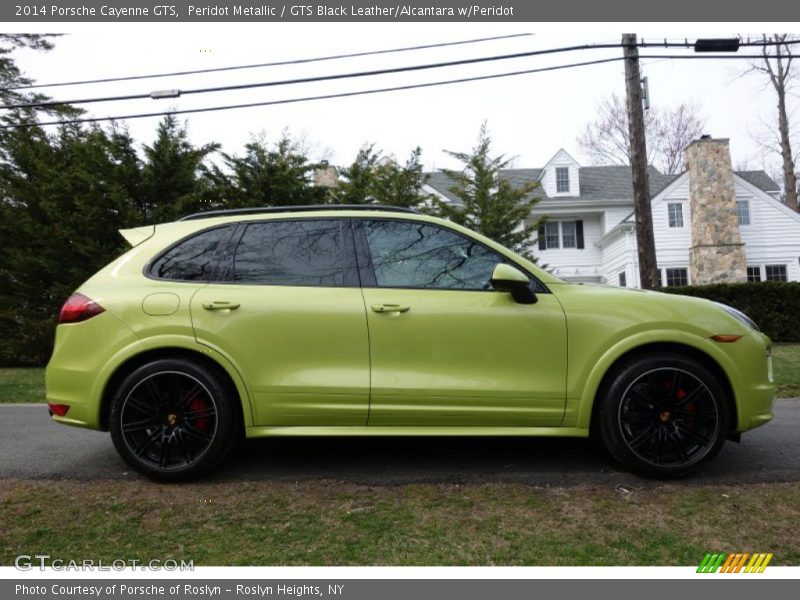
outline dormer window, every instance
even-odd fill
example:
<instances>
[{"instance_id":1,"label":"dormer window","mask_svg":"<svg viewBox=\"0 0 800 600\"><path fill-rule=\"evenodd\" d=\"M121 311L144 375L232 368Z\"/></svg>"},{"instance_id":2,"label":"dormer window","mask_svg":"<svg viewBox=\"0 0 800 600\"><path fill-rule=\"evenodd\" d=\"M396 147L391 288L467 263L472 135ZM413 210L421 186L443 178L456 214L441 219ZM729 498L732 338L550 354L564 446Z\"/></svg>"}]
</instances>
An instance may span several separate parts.
<instances>
[{"instance_id":1,"label":"dormer window","mask_svg":"<svg viewBox=\"0 0 800 600\"><path fill-rule=\"evenodd\" d=\"M558 167L555 169L556 177L556 193L568 193L570 189L569 172L569 167Z\"/></svg>"}]
</instances>

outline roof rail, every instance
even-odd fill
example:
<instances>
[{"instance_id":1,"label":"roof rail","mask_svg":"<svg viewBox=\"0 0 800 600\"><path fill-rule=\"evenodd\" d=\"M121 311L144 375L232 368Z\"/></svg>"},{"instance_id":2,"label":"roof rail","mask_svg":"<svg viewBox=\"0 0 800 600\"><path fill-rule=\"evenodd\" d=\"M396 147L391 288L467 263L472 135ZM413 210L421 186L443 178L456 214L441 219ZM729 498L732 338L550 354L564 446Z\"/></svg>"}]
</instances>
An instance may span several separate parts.
<instances>
[{"instance_id":1,"label":"roof rail","mask_svg":"<svg viewBox=\"0 0 800 600\"><path fill-rule=\"evenodd\" d=\"M178 221L184 221L215 217L220 216L243 215L248 215L266 213L277 213L324 210L363 210L397 212L419 214L416 210L410 208L372 204L361 205L355 204L320 204L316 205L275 206L269 207L255 207L228 209L223 209L200 212L186 215L178 219Z\"/></svg>"}]
</instances>

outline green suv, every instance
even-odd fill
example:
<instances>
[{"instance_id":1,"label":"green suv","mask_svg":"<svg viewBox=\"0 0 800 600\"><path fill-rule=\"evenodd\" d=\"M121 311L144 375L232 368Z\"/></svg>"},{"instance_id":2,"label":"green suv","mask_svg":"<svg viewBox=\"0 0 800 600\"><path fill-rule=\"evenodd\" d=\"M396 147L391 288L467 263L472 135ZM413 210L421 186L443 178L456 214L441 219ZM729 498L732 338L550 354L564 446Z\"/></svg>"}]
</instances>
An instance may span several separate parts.
<instances>
[{"instance_id":1,"label":"green suv","mask_svg":"<svg viewBox=\"0 0 800 600\"><path fill-rule=\"evenodd\" d=\"M88 280L62 307L54 351L46 371L47 399L53 419L60 423L109 431L119 453L134 469L161 481L199 476L218 464L241 437L331 435L383 435L588 436L595 433L615 459L635 472L651 476L683 475L716 455L725 441L771 420L774 392L769 341L742 312L701 299L609 287L569 284L487 238L452 223L402 209L370 206L254 209L200 213L175 222L121 231L132 248Z\"/></svg>"}]
</instances>

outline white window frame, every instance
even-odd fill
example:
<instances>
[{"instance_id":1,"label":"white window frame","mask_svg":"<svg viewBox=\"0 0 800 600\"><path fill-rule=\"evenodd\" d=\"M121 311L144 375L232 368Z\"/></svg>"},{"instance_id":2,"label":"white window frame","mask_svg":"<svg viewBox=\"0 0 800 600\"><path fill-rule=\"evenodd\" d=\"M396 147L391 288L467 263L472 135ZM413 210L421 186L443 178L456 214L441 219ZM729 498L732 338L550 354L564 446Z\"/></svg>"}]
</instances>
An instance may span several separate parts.
<instances>
[{"instance_id":1,"label":"white window frame","mask_svg":"<svg viewBox=\"0 0 800 600\"><path fill-rule=\"evenodd\" d=\"M561 249L561 229L559 221L547 221L545 224L545 229L544 233L545 239L545 250L556 249ZM555 237L555 245L550 245L550 238L554 235ZM552 226L555 226L555 233L549 232L548 229L552 229Z\"/></svg>"},{"instance_id":2,"label":"white window frame","mask_svg":"<svg viewBox=\"0 0 800 600\"><path fill-rule=\"evenodd\" d=\"M773 264L769 265L764 265L764 277L762 281L789 281L789 272L788 265L784 264ZM770 279L767 270L771 268L783 268L786 279Z\"/></svg>"},{"instance_id":3,"label":"white window frame","mask_svg":"<svg viewBox=\"0 0 800 600\"><path fill-rule=\"evenodd\" d=\"M688 267L669 267L663 269L663 274L662 285L665 287L684 287L681 285L670 285L668 281L668 270L682 270L686 272L686 286L691 285L690 272Z\"/></svg>"},{"instance_id":4,"label":"white window frame","mask_svg":"<svg viewBox=\"0 0 800 600\"><path fill-rule=\"evenodd\" d=\"M560 226L561 240L561 247L565 249L577 249L577 228L575 220L567 220L565 221L559 221ZM566 240L566 235L564 229L564 225L568 223L572 225L572 229L571 238L572 242L571 245L567 245Z\"/></svg>"},{"instance_id":5,"label":"white window frame","mask_svg":"<svg viewBox=\"0 0 800 600\"><path fill-rule=\"evenodd\" d=\"M765 280L762 273L762 269L760 265L746 265L746 278L747 282L761 282ZM755 270L758 275L758 281L751 281L750 279L748 270L752 270L751 269Z\"/></svg>"},{"instance_id":6,"label":"white window frame","mask_svg":"<svg viewBox=\"0 0 800 600\"><path fill-rule=\"evenodd\" d=\"M684 228L683 207L683 202L667 202L667 223L669 228ZM673 207L677 207L677 214L673 214ZM673 217L676 217L674 221L677 224L673 224Z\"/></svg>"},{"instance_id":7,"label":"white window frame","mask_svg":"<svg viewBox=\"0 0 800 600\"><path fill-rule=\"evenodd\" d=\"M749 199L737 199L735 202L736 206L736 210L737 220L739 226L747 226L751 224L752 220L751 221L750 203ZM740 212L740 205L744 205L745 210L744 213ZM742 222L742 218L743 214L746 217L746 222Z\"/></svg>"},{"instance_id":8,"label":"white window frame","mask_svg":"<svg viewBox=\"0 0 800 600\"><path fill-rule=\"evenodd\" d=\"M569 194L571 187L570 175L569 171L570 171L569 167L555 167L554 175L555 177L555 184L556 194ZM559 172L566 173L566 190L560 190L559 188Z\"/></svg>"}]
</instances>

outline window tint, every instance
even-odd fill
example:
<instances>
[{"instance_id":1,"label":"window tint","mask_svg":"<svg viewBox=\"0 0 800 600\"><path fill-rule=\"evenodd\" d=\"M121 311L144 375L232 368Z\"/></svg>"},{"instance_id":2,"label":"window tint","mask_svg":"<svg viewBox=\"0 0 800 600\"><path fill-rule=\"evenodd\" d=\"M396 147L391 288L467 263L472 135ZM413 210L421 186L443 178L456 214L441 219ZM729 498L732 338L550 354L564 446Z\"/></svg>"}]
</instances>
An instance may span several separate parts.
<instances>
[{"instance_id":1,"label":"window tint","mask_svg":"<svg viewBox=\"0 0 800 600\"><path fill-rule=\"evenodd\" d=\"M490 281L493 268L504 260L501 256L472 240L442 228L418 222L369 220L364 222L364 229L371 254L377 285L383 287L483 290L492 289Z\"/></svg>"},{"instance_id":2,"label":"window tint","mask_svg":"<svg viewBox=\"0 0 800 600\"><path fill-rule=\"evenodd\" d=\"M235 252L233 281L237 282L292 286L318 286L333 287L342 286L344 282L343 259L343 239L339 220L282 220L249 224Z\"/></svg>"},{"instance_id":3,"label":"window tint","mask_svg":"<svg viewBox=\"0 0 800 600\"><path fill-rule=\"evenodd\" d=\"M222 240L230 231L232 227L219 227L198 234L178 244L166 252L157 260L153 264L150 270L152 276L165 279L188 281L210 281L219 258L218 249Z\"/></svg>"}]
</instances>

